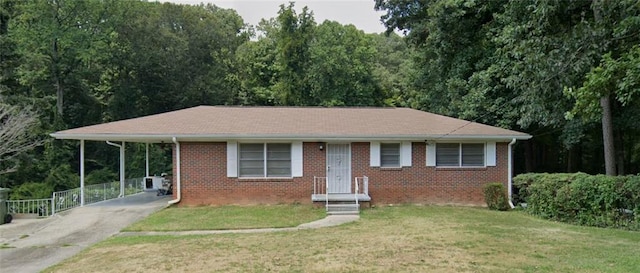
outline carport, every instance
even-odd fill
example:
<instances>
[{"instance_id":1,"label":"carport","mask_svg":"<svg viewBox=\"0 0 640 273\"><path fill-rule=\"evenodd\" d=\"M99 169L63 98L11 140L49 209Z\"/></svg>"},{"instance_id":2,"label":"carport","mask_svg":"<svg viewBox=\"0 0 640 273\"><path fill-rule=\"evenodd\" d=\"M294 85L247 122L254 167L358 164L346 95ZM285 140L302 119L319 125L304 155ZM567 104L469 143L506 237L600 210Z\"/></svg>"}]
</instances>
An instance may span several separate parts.
<instances>
[{"instance_id":1,"label":"carport","mask_svg":"<svg viewBox=\"0 0 640 273\"><path fill-rule=\"evenodd\" d=\"M120 193L118 197L123 197L125 189L125 163L126 143L145 143L145 177L149 177L150 173L149 166L149 144L161 144L172 143L174 156L173 160L176 195L176 199L169 201L169 204L177 203L181 200L180 183L180 143L176 136L160 135L145 133L143 128L131 125L136 119L131 120L119 121L102 124L83 127L61 131L50 134L53 138L65 140L80 140L80 146L79 172L80 180L80 206L84 206L85 186L85 141L103 141L107 144L119 148L119 171ZM137 132L124 132L124 131L133 129Z\"/></svg>"}]
</instances>

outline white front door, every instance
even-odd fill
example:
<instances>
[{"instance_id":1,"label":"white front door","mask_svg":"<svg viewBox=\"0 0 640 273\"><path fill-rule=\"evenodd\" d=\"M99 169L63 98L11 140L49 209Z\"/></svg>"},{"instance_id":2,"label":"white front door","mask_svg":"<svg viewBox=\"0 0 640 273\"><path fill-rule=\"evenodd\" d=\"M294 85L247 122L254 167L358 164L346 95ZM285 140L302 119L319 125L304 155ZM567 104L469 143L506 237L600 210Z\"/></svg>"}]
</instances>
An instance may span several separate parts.
<instances>
[{"instance_id":1,"label":"white front door","mask_svg":"<svg viewBox=\"0 0 640 273\"><path fill-rule=\"evenodd\" d=\"M351 177L351 165L350 144L327 144L327 173L328 193L351 193L351 185L350 181Z\"/></svg>"}]
</instances>

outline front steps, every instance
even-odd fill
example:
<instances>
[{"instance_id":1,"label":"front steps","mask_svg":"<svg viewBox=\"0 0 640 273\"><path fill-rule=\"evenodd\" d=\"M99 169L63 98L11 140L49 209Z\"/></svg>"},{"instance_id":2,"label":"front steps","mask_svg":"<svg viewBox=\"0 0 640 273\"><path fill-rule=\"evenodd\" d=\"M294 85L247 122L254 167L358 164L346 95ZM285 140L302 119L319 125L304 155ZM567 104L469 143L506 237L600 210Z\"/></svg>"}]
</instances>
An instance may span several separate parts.
<instances>
[{"instance_id":1,"label":"front steps","mask_svg":"<svg viewBox=\"0 0 640 273\"><path fill-rule=\"evenodd\" d=\"M326 206L326 210L328 215L359 215L360 209L360 205L353 202L329 202Z\"/></svg>"}]
</instances>

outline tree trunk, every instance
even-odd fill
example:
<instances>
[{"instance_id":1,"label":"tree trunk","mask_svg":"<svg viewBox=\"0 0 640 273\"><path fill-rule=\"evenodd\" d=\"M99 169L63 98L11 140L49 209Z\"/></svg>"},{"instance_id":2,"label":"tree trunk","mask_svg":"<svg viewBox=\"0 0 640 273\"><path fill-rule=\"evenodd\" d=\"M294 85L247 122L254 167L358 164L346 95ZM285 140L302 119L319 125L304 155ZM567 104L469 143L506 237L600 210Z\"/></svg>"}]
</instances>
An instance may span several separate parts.
<instances>
[{"instance_id":1,"label":"tree trunk","mask_svg":"<svg viewBox=\"0 0 640 273\"><path fill-rule=\"evenodd\" d=\"M616 175L616 163L613 132L612 115L610 99L610 96L606 95L600 99L600 104L602 108L602 120L603 142L604 150L605 170L607 175Z\"/></svg>"},{"instance_id":2,"label":"tree trunk","mask_svg":"<svg viewBox=\"0 0 640 273\"><path fill-rule=\"evenodd\" d=\"M610 95L606 93L600 100L600 105L602 109L602 122L603 140L604 152L605 170L607 175L616 175L616 170L614 140ZM602 22L602 18L601 11L603 2L598 0L593 0L592 4L592 8L596 24Z\"/></svg>"}]
</instances>

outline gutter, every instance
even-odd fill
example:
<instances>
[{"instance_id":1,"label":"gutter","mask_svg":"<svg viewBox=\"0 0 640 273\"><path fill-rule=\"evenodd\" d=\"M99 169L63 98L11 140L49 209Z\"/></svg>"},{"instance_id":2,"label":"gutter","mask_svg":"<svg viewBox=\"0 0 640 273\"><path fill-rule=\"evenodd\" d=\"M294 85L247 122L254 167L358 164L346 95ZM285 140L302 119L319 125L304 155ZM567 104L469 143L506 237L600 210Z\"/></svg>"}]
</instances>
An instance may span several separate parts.
<instances>
[{"instance_id":1,"label":"gutter","mask_svg":"<svg viewBox=\"0 0 640 273\"><path fill-rule=\"evenodd\" d=\"M125 169L124 158L125 160L124 151L124 146L119 144L117 144L107 140L106 143L109 145L114 146L119 148L120 154L119 164L120 164L119 170L120 176L120 192L118 198L120 198L124 197L124 173Z\"/></svg>"},{"instance_id":2,"label":"gutter","mask_svg":"<svg viewBox=\"0 0 640 273\"><path fill-rule=\"evenodd\" d=\"M176 181L176 192L177 198L168 202L169 205L176 204L180 202L181 200L181 167L180 160L181 162L180 151L180 144L177 140L175 136L174 138L173 136L172 141L176 146L176 175L175 173Z\"/></svg>"},{"instance_id":3,"label":"gutter","mask_svg":"<svg viewBox=\"0 0 640 273\"><path fill-rule=\"evenodd\" d=\"M512 147L516 142L516 138L513 138L511 142L508 145L508 198L508 202L511 208L514 209L515 207L512 201L512 177L513 173L512 168L513 170L512 153Z\"/></svg>"}]
</instances>

